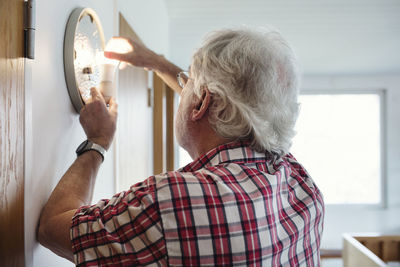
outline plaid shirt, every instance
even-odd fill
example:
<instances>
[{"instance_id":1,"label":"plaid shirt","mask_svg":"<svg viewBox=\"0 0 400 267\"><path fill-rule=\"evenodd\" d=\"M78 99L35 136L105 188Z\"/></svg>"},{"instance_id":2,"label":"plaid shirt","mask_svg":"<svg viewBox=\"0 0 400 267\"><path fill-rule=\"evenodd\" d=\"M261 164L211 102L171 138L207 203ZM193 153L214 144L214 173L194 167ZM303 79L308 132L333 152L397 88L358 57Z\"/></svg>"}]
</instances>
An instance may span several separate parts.
<instances>
[{"instance_id":1,"label":"plaid shirt","mask_svg":"<svg viewBox=\"0 0 400 267\"><path fill-rule=\"evenodd\" d=\"M75 261L78 266L211 266L320 266L319 246L323 227L324 205L321 193L307 173L291 154L278 158L269 153L259 153L252 150L246 143L234 142L217 147L180 170L150 177L143 182L133 186L127 191L117 194L110 200L102 200L95 205L81 207L72 219L71 236Z\"/></svg>"}]
</instances>

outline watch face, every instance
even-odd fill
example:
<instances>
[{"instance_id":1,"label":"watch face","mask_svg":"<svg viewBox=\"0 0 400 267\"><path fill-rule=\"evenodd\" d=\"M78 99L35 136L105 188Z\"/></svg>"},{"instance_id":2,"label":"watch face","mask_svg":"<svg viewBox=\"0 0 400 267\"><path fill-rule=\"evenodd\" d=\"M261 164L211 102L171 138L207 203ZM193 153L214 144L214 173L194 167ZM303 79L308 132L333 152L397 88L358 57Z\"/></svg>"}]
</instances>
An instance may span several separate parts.
<instances>
[{"instance_id":1,"label":"watch face","mask_svg":"<svg viewBox=\"0 0 400 267\"><path fill-rule=\"evenodd\" d=\"M88 140L87 140L83 142L79 145L79 146L76 151L77 154L81 154L79 153L83 152L84 148L87 146L88 142Z\"/></svg>"}]
</instances>

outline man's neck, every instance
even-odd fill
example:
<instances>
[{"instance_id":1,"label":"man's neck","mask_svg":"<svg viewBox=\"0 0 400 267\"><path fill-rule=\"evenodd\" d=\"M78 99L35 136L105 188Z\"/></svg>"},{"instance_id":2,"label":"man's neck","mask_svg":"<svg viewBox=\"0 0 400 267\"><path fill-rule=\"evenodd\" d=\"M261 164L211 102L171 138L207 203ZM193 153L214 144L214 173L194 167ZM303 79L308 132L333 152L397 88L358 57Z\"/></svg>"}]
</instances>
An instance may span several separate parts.
<instances>
[{"instance_id":1,"label":"man's neck","mask_svg":"<svg viewBox=\"0 0 400 267\"><path fill-rule=\"evenodd\" d=\"M194 160L210 151L211 150L221 145L231 142L232 140L224 138L215 135L213 136L206 136L202 138L197 142L193 142L193 147L189 150L188 151L193 160Z\"/></svg>"}]
</instances>

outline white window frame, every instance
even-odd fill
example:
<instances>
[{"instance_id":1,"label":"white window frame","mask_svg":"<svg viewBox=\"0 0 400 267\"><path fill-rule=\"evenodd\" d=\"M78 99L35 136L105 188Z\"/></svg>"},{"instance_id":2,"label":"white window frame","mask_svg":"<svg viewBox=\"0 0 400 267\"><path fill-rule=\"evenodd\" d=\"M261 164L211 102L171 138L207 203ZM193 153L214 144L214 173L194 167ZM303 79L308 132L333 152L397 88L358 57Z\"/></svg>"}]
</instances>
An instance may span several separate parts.
<instances>
[{"instance_id":1,"label":"white window frame","mask_svg":"<svg viewBox=\"0 0 400 267\"><path fill-rule=\"evenodd\" d=\"M379 96L380 110L380 168L381 168L380 172L381 176L380 183L380 199L379 203L370 204L366 203L336 204L331 203L325 205L338 208L354 208L369 209L373 208L380 209L385 209L388 207L387 186L387 141L386 128L387 130L386 122L387 124L386 105L386 89L338 89L314 89L306 88L300 90L300 95L330 95L361 94L375 94Z\"/></svg>"}]
</instances>

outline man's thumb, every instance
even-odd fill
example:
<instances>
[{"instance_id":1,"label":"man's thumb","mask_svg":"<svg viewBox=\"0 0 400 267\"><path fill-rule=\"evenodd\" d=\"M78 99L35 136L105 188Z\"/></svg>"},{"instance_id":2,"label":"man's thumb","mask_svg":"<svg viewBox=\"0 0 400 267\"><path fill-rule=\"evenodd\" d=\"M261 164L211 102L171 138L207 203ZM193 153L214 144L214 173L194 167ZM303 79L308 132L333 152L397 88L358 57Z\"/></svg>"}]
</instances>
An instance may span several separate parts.
<instances>
[{"instance_id":1,"label":"man's thumb","mask_svg":"<svg viewBox=\"0 0 400 267\"><path fill-rule=\"evenodd\" d=\"M114 97L111 97L109 101L109 111L115 114L116 114L118 113L117 108L118 110L118 106L117 102L116 102Z\"/></svg>"}]
</instances>

